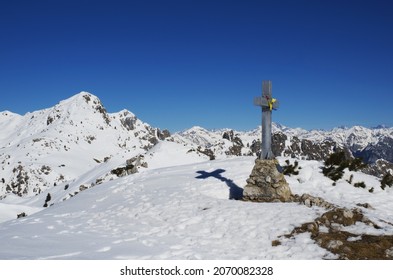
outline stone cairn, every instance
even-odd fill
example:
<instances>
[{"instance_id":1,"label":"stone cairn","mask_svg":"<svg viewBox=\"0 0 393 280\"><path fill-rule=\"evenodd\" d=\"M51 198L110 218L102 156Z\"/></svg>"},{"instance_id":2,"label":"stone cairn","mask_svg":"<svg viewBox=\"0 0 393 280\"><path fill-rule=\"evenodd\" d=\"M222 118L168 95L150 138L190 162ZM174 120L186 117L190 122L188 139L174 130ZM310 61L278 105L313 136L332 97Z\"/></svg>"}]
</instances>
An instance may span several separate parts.
<instances>
[{"instance_id":1,"label":"stone cairn","mask_svg":"<svg viewBox=\"0 0 393 280\"><path fill-rule=\"evenodd\" d=\"M284 175L278 171L279 165L277 159L266 160L256 159L254 167L248 179L247 180L247 184L244 188L243 195L243 200L247 201L264 202L288 202L292 201L292 194L288 184L285 179Z\"/></svg>"}]
</instances>

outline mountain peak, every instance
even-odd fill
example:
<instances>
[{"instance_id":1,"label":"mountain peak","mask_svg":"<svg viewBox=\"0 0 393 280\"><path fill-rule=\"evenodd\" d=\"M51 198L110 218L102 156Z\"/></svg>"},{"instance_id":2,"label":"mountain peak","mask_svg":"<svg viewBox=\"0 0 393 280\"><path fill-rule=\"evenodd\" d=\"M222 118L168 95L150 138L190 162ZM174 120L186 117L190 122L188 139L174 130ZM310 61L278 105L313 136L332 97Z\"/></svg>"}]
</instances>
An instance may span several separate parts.
<instances>
[{"instance_id":1,"label":"mountain peak","mask_svg":"<svg viewBox=\"0 0 393 280\"><path fill-rule=\"evenodd\" d=\"M48 125L57 120L71 119L79 122L87 119L91 120L92 119L91 115L100 115L100 119L103 119L106 124L109 125L110 121L109 117L105 108L98 97L88 92L83 91L67 99L61 101L56 105L49 109L47 124Z\"/></svg>"},{"instance_id":2,"label":"mountain peak","mask_svg":"<svg viewBox=\"0 0 393 280\"><path fill-rule=\"evenodd\" d=\"M381 124L374 127L370 127L373 129L385 129L389 128L389 127L383 124Z\"/></svg>"},{"instance_id":3,"label":"mountain peak","mask_svg":"<svg viewBox=\"0 0 393 280\"><path fill-rule=\"evenodd\" d=\"M110 159L115 159L111 164L115 166L138 153L143 153L159 142L159 137L156 129L136 118L134 114L127 110L109 115L98 97L88 92L83 91L59 102L59 103L52 107L40 110L20 116L7 111L0 112L0 129L3 133L0 137L0 146L3 150L0 154L0 162L3 162L2 176L4 182L0 184L0 200L3 195L11 193L21 196L31 196L39 193L54 185L75 179L97 165Z\"/></svg>"},{"instance_id":4,"label":"mountain peak","mask_svg":"<svg viewBox=\"0 0 393 280\"><path fill-rule=\"evenodd\" d=\"M66 105L75 103L79 105L82 105L86 103L88 104L90 103L99 104L103 105L102 104L99 98L96 96L90 93L85 91L81 91L81 92L74 95L66 99L59 102L55 107L58 106L66 106Z\"/></svg>"}]
</instances>

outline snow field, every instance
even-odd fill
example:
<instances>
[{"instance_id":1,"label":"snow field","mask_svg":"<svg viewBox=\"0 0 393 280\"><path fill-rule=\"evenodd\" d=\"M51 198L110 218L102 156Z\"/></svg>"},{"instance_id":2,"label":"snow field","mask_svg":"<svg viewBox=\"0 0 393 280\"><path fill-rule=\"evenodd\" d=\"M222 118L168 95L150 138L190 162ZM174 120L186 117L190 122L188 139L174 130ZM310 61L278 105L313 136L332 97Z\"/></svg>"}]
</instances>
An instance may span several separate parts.
<instances>
[{"instance_id":1,"label":"snow field","mask_svg":"<svg viewBox=\"0 0 393 280\"><path fill-rule=\"evenodd\" d=\"M241 158L225 161L206 162L190 165L150 170L131 176L108 182L85 191L71 199L28 217L1 224L0 230L3 247L0 254L1 259L251 259L322 258L327 252L303 238L292 240L282 246L272 247L271 242L281 235L289 232L297 225L315 218L318 211L291 203L287 204L276 203L268 204L248 203L228 199L229 189L226 183L213 177L198 180L196 170L210 172L222 167L226 170L220 175L233 179L234 183L242 186L253 163L253 158Z\"/></svg>"},{"instance_id":2,"label":"snow field","mask_svg":"<svg viewBox=\"0 0 393 280\"><path fill-rule=\"evenodd\" d=\"M4 221L23 208L29 216L24 218L11 220L0 224L1 259L287 259L334 259L335 255L316 245L307 232L291 238L282 237L304 223L311 222L327 210L316 207L308 207L294 203L252 203L229 199L233 190L242 190L254 164L255 157L242 157L209 161L204 160L196 154L183 151L184 147L175 143L163 142L145 157L150 167L140 169L140 173L120 178L111 178L63 202L68 193L79 189L80 184L88 184L104 174L124 159L120 156L102 164L70 183L69 189L65 192L63 184L51 189L54 206L42 208L45 192L35 197L22 199L10 196L0 202ZM392 202L392 192L388 187L384 192L379 186L379 180L374 177L357 172L348 172L334 187L331 180L322 175L320 162L299 160L300 172L298 176L285 176L294 194L308 193L322 198L341 207L353 208L368 202L373 208L361 208L368 218L379 225L382 229L373 229L361 222L345 229L354 233L393 234L393 216L389 208ZM354 177L353 182L364 181L368 188L356 188L346 181L352 173ZM271 246L274 240L280 240L281 246ZM279 162L284 165L287 158L279 157ZM176 157L172 157L175 148L178 152ZM367 191L374 186L374 193Z\"/></svg>"}]
</instances>

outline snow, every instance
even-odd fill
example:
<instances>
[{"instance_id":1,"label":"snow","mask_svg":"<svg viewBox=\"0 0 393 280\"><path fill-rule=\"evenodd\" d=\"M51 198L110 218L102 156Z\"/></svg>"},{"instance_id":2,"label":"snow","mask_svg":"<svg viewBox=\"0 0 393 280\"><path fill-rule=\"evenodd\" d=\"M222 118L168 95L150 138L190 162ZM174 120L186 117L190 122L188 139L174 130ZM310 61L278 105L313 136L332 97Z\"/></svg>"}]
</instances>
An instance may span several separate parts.
<instances>
[{"instance_id":1,"label":"snow","mask_svg":"<svg viewBox=\"0 0 393 280\"><path fill-rule=\"evenodd\" d=\"M197 179L198 171L210 171L225 167L222 176L233 179L235 184L243 184L252 165L253 158L241 158L235 160L197 163L195 164L149 170L142 173L108 182L83 192L73 198L25 218L11 221L1 224L0 232L2 247L0 258L5 259L142 259L252 259L284 257L301 257L304 246L315 247L307 258L322 258L325 252L302 240L295 242L293 251L280 252L285 247L279 248L271 247L271 242L279 235L290 231L293 227L316 217L315 210L293 204L254 204L228 199L229 192L227 184L215 178Z\"/></svg>"},{"instance_id":2,"label":"snow","mask_svg":"<svg viewBox=\"0 0 393 280\"><path fill-rule=\"evenodd\" d=\"M320 216L326 210L314 206L310 208L296 203L254 203L231 199L242 190L253 167L255 157L231 157L224 154L234 144L222 137L224 130L209 131L197 126L177 134L166 141L157 141L157 131L127 110L107 115L98 98L86 92L82 92L50 108L30 113L22 116L6 111L0 113L0 158L2 165L0 176L6 183L0 182L0 259L235 259L334 259L336 256L317 245L307 232L288 238L283 237L294 229ZM365 216L381 228L375 229L361 222L344 229L357 234L366 233L380 235L393 234L393 189L381 190L379 178L361 173L345 170L345 176L335 184L321 173L322 162L299 160L299 175L286 176L292 192L300 195L306 193L322 198L340 207L353 208L368 202L373 208L361 208ZM344 142L350 140L360 145L384 135L393 135L390 129L368 130L355 126L352 130L335 129L336 138ZM126 160L140 155L148 165L139 168L138 173L119 178L110 171L125 166ZM328 132L293 129L274 124L273 131L284 131L290 137L300 137L318 140L327 137ZM30 183L24 185L27 191L22 197L6 192L7 183L22 177L25 171ZM234 136L240 137L245 147L261 135L259 128L249 132L234 132ZM211 160L197 149L201 145L211 148L217 159ZM365 181L367 188L356 188L346 181L353 174L353 183ZM294 159L277 157L282 166L288 159L292 164ZM272 241L280 241L281 246L272 246ZM50 195L49 207L42 207ZM28 216L16 219L23 211ZM321 232L329 229L321 227Z\"/></svg>"},{"instance_id":3,"label":"snow","mask_svg":"<svg viewBox=\"0 0 393 280\"><path fill-rule=\"evenodd\" d=\"M158 168L171 166L175 166L189 164L208 160L207 156L190 151L190 147L171 142L160 142L148 151L147 156L147 160L150 168Z\"/></svg>"},{"instance_id":4,"label":"snow","mask_svg":"<svg viewBox=\"0 0 393 280\"><path fill-rule=\"evenodd\" d=\"M310 222L324 211L316 206L311 208L293 203L252 203L229 199L230 187L229 180L242 189L253 165L254 157L243 157L221 160L199 162L166 167L159 166L158 162L179 144L166 143L155 148L156 157L152 159L157 168L146 169L139 173L109 181L89 189L66 201L58 201L52 206L37 212L38 207L19 209L28 212L27 217L0 223L0 241L2 245L0 259L311 259L334 258L332 254L316 245L307 232L290 239L280 238L305 222ZM333 187L332 182L320 173L320 163L315 161L299 161L301 168L299 176L287 177L292 191L299 194L307 192L342 206L351 208L359 202L371 204L375 209L365 211L371 220L378 222L382 226L381 230L372 229L372 233L385 234L393 232L393 227L385 222L393 223L393 216L389 208L393 200L391 190L384 191L376 189L371 195L368 190L355 188L343 180ZM372 176L355 173L355 179L358 175L368 185L376 185L378 181ZM14 198L13 205L1 200L0 206L9 214L13 213L17 198ZM349 229L355 232L370 232L370 228L363 224L356 224ZM271 242L279 238L283 245L274 247ZM221 169L220 177L214 175L214 171ZM199 176L203 171L214 176ZM46 195L40 194L41 204ZM287 158L279 158L279 162L284 162ZM24 199L24 205L30 204ZM59 192L67 193L62 188Z\"/></svg>"}]
</instances>

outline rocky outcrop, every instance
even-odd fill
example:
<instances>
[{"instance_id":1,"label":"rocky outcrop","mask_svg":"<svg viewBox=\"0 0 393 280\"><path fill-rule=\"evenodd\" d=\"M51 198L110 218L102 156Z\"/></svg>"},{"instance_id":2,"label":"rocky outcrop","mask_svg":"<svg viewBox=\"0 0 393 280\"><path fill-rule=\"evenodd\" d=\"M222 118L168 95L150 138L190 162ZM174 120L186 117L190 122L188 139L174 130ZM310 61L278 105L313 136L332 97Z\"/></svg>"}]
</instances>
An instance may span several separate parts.
<instances>
[{"instance_id":1,"label":"rocky outcrop","mask_svg":"<svg viewBox=\"0 0 393 280\"><path fill-rule=\"evenodd\" d=\"M161 131L160 129L157 129L157 133L158 139L163 140L164 140L170 137L171 135L169 130L165 129Z\"/></svg>"},{"instance_id":2,"label":"rocky outcrop","mask_svg":"<svg viewBox=\"0 0 393 280\"><path fill-rule=\"evenodd\" d=\"M254 167L251 174L247 180L247 184L244 188L243 196L243 200L247 201L264 202L288 202L292 201L292 194L288 184L285 179L283 174L278 171L278 161L274 159L272 160L264 160L256 159Z\"/></svg>"},{"instance_id":3,"label":"rocky outcrop","mask_svg":"<svg viewBox=\"0 0 393 280\"><path fill-rule=\"evenodd\" d=\"M119 177L123 177L128 175L137 173L138 172L138 168L141 167L147 168L148 166L146 162L144 160L144 156L142 155L138 155L126 161L126 166L117 168L112 170L111 173Z\"/></svg>"},{"instance_id":4,"label":"rocky outcrop","mask_svg":"<svg viewBox=\"0 0 393 280\"><path fill-rule=\"evenodd\" d=\"M387 174L387 173L391 173L389 174L393 175L393 163L390 162L382 159L380 159L375 162L375 163L371 165L367 165L366 167L362 169L362 172L367 174L375 176L381 178Z\"/></svg>"},{"instance_id":5,"label":"rocky outcrop","mask_svg":"<svg viewBox=\"0 0 393 280\"><path fill-rule=\"evenodd\" d=\"M307 222L296 228L289 234L278 237L282 240L274 240L271 246L280 246L284 240L283 237L289 239L293 238L297 235L305 232L310 233L311 237L317 245L333 253L336 258L357 260L366 259L368 260L373 259L378 260L393 259L393 236L384 234L378 235L367 234L367 232L360 234L352 233L346 228L359 223L363 223L365 228L369 228L374 230L381 230L380 226L366 217L360 208L355 208L351 209L339 207L327 202L320 198L306 194L296 197L295 201L302 203L309 207L316 206L329 210L313 221ZM359 204L359 206L372 209L369 204Z\"/></svg>"},{"instance_id":6,"label":"rocky outcrop","mask_svg":"<svg viewBox=\"0 0 393 280\"><path fill-rule=\"evenodd\" d=\"M228 149L225 153L227 155L242 156L242 147L243 149L244 145L238 134L236 136L233 130L231 130L229 131L226 131L224 132L222 137L227 140L233 143L234 144L230 147Z\"/></svg>"},{"instance_id":7,"label":"rocky outcrop","mask_svg":"<svg viewBox=\"0 0 393 280\"><path fill-rule=\"evenodd\" d=\"M288 137L284 134L280 132L276 133L275 132L272 136L272 150L273 154L277 156L281 155L285 152L286 148L285 144L288 139ZM260 142L261 144L260 140L257 141L259 142L254 144L256 144L258 149L257 152L260 153L261 146Z\"/></svg>"}]
</instances>

